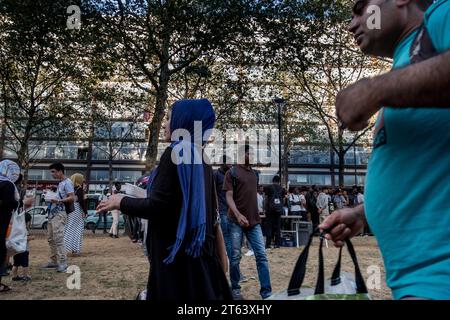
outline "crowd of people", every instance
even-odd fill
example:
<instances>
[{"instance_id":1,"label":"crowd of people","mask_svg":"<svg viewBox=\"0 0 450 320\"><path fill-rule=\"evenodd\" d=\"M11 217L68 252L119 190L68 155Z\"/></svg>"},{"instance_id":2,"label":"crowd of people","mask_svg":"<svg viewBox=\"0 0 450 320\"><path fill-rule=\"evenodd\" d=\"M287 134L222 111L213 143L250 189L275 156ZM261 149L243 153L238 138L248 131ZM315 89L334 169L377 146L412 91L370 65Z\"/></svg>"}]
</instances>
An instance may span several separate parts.
<instances>
[{"instance_id":1,"label":"crowd of people","mask_svg":"<svg viewBox=\"0 0 450 320\"><path fill-rule=\"evenodd\" d=\"M327 187L306 189L282 190L279 177L274 177L272 185L258 188L258 173L249 165L253 150L246 144L238 151L245 156L245 162L229 167L226 163L215 173L202 155L204 146L215 123L215 114L211 103L206 99L176 101L171 107L164 126L164 138L170 144L164 152L148 186L148 198L136 199L117 193L101 201L97 208L99 213L119 210L126 215L147 220L146 242L150 266L146 297L151 300L194 301L242 299L240 284L243 278L240 267L244 238L255 256L261 299L268 299L272 294L272 290L267 249L280 244L280 217L284 214L297 215L316 226L337 246L342 246L347 238L370 231L362 231L368 221L376 236L384 261L387 282L395 299L450 299L449 206L446 200L450 192L447 170L449 163L448 155L450 110L448 105L450 78L450 0L439 0L433 4L427 0L395 1L357 0L349 27L364 54L393 58L394 66L392 71L380 76L360 81L341 91L336 98L336 111L342 129L361 130L375 113L380 111L375 127L373 152L369 163L364 197L361 190L331 190ZM78 197L73 182L65 177L63 165L55 164L50 167L53 178L60 180L57 198L51 200L48 235L51 253L47 268L63 272L67 267L64 236L68 218L75 209L74 203ZM0 257L3 263L6 253L4 242L12 212L19 206L20 194L15 184L21 171L13 162L0 162ZM365 9L370 3L379 5L384 28L369 28L370 11ZM0 292L8 291L9 287L1 283ZM79 241L68 241L77 250ZM180 138L180 130L191 135ZM267 223L262 228L262 215ZM76 226L78 219L73 218L72 224ZM192 158L184 162L187 153ZM440 223L436 224L436 216L440 216ZM201 123L201 134L196 133Z\"/></svg>"},{"instance_id":2,"label":"crowd of people","mask_svg":"<svg viewBox=\"0 0 450 320\"><path fill-rule=\"evenodd\" d=\"M82 251L84 227L84 220L87 216L87 210L84 186L84 176L78 173L74 174L69 178L65 176L65 169L63 164L59 163L50 164L49 170L53 178L58 181L58 186L50 190L42 200L48 204L47 209L48 222L47 227L47 235L50 253L48 263L41 268L65 273L67 269L67 255L76 256L80 255ZM36 202L34 192L30 193L22 183L23 179L19 166L14 162L9 160L0 161L1 170L0 179L1 196L0 205L1 218L0 249L0 278L11 275L8 270L12 270L12 281L30 281L31 277L29 273L29 249L28 240L32 240L33 236L27 235L27 250L16 254L7 252L6 239L12 228L12 216L15 211L18 215L24 213L27 232L29 232L32 216L27 212ZM112 211L113 219L112 225L109 231L111 237L118 238L119 211ZM10 287L2 283L0 288L0 292L11 291ZM23 267L22 276L18 275L18 267ZM116 184L115 192L120 191L120 184ZM106 218L104 224L104 232L106 232ZM14 263L10 263L12 258Z\"/></svg>"},{"instance_id":3,"label":"crowd of people","mask_svg":"<svg viewBox=\"0 0 450 320\"><path fill-rule=\"evenodd\" d=\"M315 223L336 246L343 246L346 239L360 233L367 221L376 236L384 261L387 283L396 299L449 299L450 268L448 219L450 208L445 200L450 191L447 170L449 164L448 145L450 53L450 0L431 1L427 0L395 1L359 0L354 3L349 28L362 52L368 55L393 58L393 70L380 76L361 80L339 92L335 105L340 128L356 131L366 128L370 119L378 112L378 118L374 130L373 152L369 163L364 195L335 191L330 194L327 189L308 191L302 198L295 191L292 200L294 212L309 211ZM148 199L138 201L118 195L100 204L99 210L119 209L150 219L148 240L151 244L150 254L151 268L148 286L148 298L160 300L194 300L240 298L240 262L244 235L255 256L262 299L272 294L269 268L260 221L262 190L257 192L258 178L247 162L221 172L222 188L216 185L216 191L225 191L225 195L218 199L222 224L229 239L217 244L217 255L211 254L215 247L211 242L203 252L198 250L198 246L214 238L214 229L220 234L221 228L210 210L205 210L205 202L214 203L215 197L211 193L213 179L206 165L173 164L169 159L170 153L181 142L195 149L194 141L170 139L174 130L182 128L193 134L194 121L202 121L205 132L214 125L213 111L209 103L197 101L183 101L174 104L166 126L165 138L172 143L163 156L154 180ZM284 194L275 186L267 193L273 200L265 205L278 210ZM378 5L382 28L372 28L368 22L373 19L371 5ZM226 265L220 262L224 252L229 258L231 293L225 280ZM435 224L437 213L445 221ZM271 226L279 224L277 219L269 219ZM429 190L443 190L438 195ZM185 106L186 113L181 112L181 106ZM412 191L405 197L405 190ZM205 228L208 220L210 228ZM196 286L191 285L194 278Z\"/></svg>"}]
</instances>

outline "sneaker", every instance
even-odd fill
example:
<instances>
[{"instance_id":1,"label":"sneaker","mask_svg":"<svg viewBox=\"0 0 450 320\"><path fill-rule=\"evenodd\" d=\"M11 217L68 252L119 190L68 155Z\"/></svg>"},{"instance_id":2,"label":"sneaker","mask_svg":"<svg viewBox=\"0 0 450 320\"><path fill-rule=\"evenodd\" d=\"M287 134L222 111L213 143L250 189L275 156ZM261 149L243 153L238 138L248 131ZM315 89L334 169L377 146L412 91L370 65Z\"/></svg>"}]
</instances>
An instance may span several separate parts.
<instances>
[{"instance_id":1,"label":"sneaker","mask_svg":"<svg viewBox=\"0 0 450 320\"><path fill-rule=\"evenodd\" d=\"M12 278L12 281L19 281L23 280L23 277L19 276L16 276Z\"/></svg>"},{"instance_id":2,"label":"sneaker","mask_svg":"<svg viewBox=\"0 0 450 320\"><path fill-rule=\"evenodd\" d=\"M27 282L32 280L32 278L31 277L27 275L28 276L24 276L22 277L22 281L23 281Z\"/></svg>"},{"instance_id":3,"label":"sneaker","mask_svg":"<svg viewBox=\"0 0 450 320\"><path fill-rule=\"evenodd\" d=\"M249 257L254 255L254 251L252 250L248 250L248 252L244 255L248 257Z\"/></svg>"},{"instance_id":4,"label":"sneaker","mask_svg":"<svg viewBox=\"0 0 450 320\"><path fill-rule=\"evenodd\" d=\"M233 300L244 300L240 292L240 289L234 289L233 288L232 293Z\"/></svg>"},{"instance_id":5,"label":"sneaker","mask_svg":"<svg viewBox=\"0 0 450 320\"><path fill-rule=\"evenodd\" d=\"M45 265L40 268L42 269L56 269L58 266L58 264L51 262L50 262Z\"/></svg>"},{"instance_id":6,"label":"sneaker","mask_svg":"<svg viewBox=\"0 0 450 320\"><path fill-rule=\"evenodd\" d=\"M59 264L57 267L57 272L65 273L67 269L67 264Z\"/></svg>"},{"instance_id":7,"label":"sneaker","mask_svg":"<svg viewBox=\"0 0 450 320\"><path fill-rule=\"evenodd\" d=\"M241 275L240 278L239 283L243 283L248 282L248 278L244 275Z\"/></svg>"},{"instance_id":8,"label":"sneaker","mask_svg":"<svg viewBox=\"0 0 450 320\"><path fill-rule=\"evenodd\" d=\"M136 299L137 300L143 300L143 301L147 300L147 290L143 290L143 291L139 293Z\"/></svg>"}]
</instances>

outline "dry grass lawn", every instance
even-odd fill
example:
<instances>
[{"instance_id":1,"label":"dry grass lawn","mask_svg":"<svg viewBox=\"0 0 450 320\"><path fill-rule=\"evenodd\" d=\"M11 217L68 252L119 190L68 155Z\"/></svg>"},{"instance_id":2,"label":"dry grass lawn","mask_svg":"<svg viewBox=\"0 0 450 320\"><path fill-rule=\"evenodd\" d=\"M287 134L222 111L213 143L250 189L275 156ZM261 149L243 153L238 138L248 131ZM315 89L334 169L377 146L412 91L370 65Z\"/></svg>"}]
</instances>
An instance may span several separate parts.
<instances>
[{"instance_id":1,"label":"dry grass lawn","mask_svg":"<svg viewBox=\"0 0 450 320\"><path fill-rule=\"evenodd\" d=\"M69 290L66 285L69 274L62 274L52 270L39 270L40 266L46 263L49 251L45 234L41 233L34 233L35 240L30 241L30 272L33 280L28 283L20 283L12 282L10 277L5 277L4 282L12 287L13 291L0 295L0 300L7 299L77 299L90 300L119 299L134 299L140 290L144 289L146 285L149 267L140 245L134 244L125 235L118 239L112 239L101 234L86 233L84 239L83 253L77 257L69 257L69 265L78 265L81 270L81 290ZM367 278L367 267L374 264L381 269L381 288L369 290L373 299L391 299L390 290L386 287L384 275L384 268L376 242L372 236L353 240L363 274ZM274 292L286 289L292 271L301 249L291 248L280 248L268 252L272 285ZM242 284L242 294L247 299L260 299L256 266L254 257L242 256L241 271L248 277L257 278ZM304 285L313 286L316 278L317 258L317 239L315 245L310 251L309 265ZM331 246L323 249L326 262L326 275L330 276L337 258L337 249ZM343 256L343 271L349 271L354 270L347 252Z\"/></svg>"}]
</instances>

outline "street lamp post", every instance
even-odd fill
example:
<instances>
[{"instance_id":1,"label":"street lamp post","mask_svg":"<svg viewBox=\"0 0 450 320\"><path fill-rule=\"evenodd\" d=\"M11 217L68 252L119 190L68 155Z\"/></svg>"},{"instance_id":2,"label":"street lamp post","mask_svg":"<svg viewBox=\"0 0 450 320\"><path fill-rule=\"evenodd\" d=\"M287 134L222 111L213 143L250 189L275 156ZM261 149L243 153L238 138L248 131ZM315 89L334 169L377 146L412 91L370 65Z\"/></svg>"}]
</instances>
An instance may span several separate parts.
<instances>
[{"instance_id":1,"label":"street lamp post","mask_svg":"<svg viewBox=\"0 0 450 320\"><path fill-rule=\"evenodd\" d=\"M282 130L281 123L282 125L281 114L281 110L282 106L285 102L286 101L282 98L276 98L272 101L277 105L278 111L278 120L279 140L278 142L279 146L279 172L280 180L283 181L281 178L282 178L282 158L281 154L282 138Z\"/></svg>"}]
</instances>

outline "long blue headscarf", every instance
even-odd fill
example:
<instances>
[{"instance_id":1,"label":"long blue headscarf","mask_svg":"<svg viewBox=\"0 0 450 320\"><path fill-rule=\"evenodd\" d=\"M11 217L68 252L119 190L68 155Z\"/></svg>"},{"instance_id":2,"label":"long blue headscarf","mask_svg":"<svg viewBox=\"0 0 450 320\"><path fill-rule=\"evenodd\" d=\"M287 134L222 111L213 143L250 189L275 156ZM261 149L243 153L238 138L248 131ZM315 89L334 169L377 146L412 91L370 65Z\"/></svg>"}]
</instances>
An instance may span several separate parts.
<instances>
[{"instance_id":1,"label":"long blue headscarf","mask_svg":"<svg viewBox=\"0 0 450 320\"><path fill-rule=\"evenodd\" d=\"M175 102L172 108L170 127L170 132L173 134L175 130L182 129L189 133L191 140L178 140L171 143L172 151L172 160L177 160L177 171L182 192L182 206L177 230L176 241L173 246L169 247L170 253L168 257L164 260L164 263L171 264L184 241L186 245L186 255L194 257L198 257L201 253L205 240L206 228L206 215L204 173L201 146L208 138L205 134L206 131L213 128L215 121L215 114L211 103L206 99L200 99L198 100L182 100ZM181 161L183 154L186 150L190 151L190 161ZM197 121L197 131L201 127L201 132L195 132L194 128ZM194 161L196 157L200 157L200 161Z\"/></svg>"}]
</instances>

